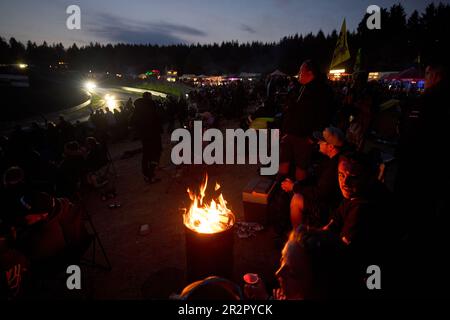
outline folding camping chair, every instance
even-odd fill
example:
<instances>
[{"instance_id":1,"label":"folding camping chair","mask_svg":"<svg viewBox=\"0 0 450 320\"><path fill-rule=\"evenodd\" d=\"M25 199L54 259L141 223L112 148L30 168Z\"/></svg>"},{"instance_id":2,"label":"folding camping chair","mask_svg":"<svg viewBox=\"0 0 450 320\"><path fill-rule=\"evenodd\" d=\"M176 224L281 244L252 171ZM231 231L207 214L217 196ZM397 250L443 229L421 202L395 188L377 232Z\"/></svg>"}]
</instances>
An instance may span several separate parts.
<instances>
[{"instance_id":1,"label":"folding camping chair","mask_svg":"<svg viewBox=\"0 0 450 320\"><path fill-rule=\"evenodd\" d=\"M79 205L82 212L83 216L89 227L90 231L91 240L90 245L85 252L87 253L89 247L92 249L90 258L82 258L80 262L84 265L108 271L112 270L112 266L109 259L105 249L94 224L91 216L82 198L80 196L79 201ZM98 263L97 258L97 246L100 250L100 252L106 265Z\"/></svg>"}]
</instances>

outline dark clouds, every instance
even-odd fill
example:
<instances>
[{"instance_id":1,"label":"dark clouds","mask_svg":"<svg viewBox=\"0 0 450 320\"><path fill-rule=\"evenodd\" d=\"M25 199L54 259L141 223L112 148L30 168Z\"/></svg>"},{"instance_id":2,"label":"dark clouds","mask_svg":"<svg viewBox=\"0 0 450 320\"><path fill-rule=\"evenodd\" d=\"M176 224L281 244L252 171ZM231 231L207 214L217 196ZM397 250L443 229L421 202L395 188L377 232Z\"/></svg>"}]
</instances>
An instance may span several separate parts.
<instances>
[{"instance_id":1,"label":"dark clouds","mask_svg":"<svg viewBox=\"0 0 450 320\"><path fill-rule=\"evenodd\" d=\"M70 1L66 0L17 0L13 1L0 1L0 37L15 37L24 42L28 40L36 41L61 42L69 46L73 40L82 45L90 42L111 43L150 43L164 45L178 43L210 43L234 40L242 42L252 41L271 42L296 33L302 34L315 33L320 29L327 33L340 28L343 18L346 18L348 31L353 31L364 16L368 5L373 4L372 0L348 0L344 1L328 0L248 0L210 1L188 0L184 1L176 0L151 1L147 0L132 0L122 1L100 0L93 1L85 0ZM415 9L422 12L430 0L376 0L376 4L384 8L389 8L394 4L400 2L408 15ZM82 30L67 30L65 22L67 17L66 8L69 4L78 4L81 9ZM449 3L449 0L441 0L445 3Z\"/></svg>"},{"instance_id":2,"label":"dark clouds","mask_svg":"<svg viewBox=\"0 0 450 320\"><path fill-rule=\"evenodd\" d=\"M208 36L204 31L191 27L179 24L175 24L164 22L150 22L136 21L107 14L98 14L88 18L88 24L87 31L96 36L112 42L118 42L140 44L146 44L148 43L164 45L177 44L183 44L191 42L183 37L187 36L202 37Z\"/></svg>"},{"instance_id":3,"label":"dark clouds","mask_svg":"<svg viewBox=\"0 0 450 320\"><path fill-rule=\"evenodd\" d=\"M240 29L244 31L249 33L254 34L256 33L256 30L251 27L250 26L245 24L241 24Z\"/></svg>"}]
</instances>

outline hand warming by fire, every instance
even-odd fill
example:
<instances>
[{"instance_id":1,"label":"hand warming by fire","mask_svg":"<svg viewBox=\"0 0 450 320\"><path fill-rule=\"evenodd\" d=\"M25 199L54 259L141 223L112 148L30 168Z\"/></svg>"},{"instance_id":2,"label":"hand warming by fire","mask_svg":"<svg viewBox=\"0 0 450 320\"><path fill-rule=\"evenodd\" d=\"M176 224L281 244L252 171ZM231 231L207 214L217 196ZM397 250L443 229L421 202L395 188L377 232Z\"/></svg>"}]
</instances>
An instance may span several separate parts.
<instances>
[{"instance_id":1,"label":"hand warming by fire","mask_svg":"<svg viewBox=\"0 0 450 320\"><path fill-rule=\"evenodd\" d=\"M209 234L216 233L226 230L233 226L235 219L233 214L230 209L227 208L226 203L221 193L216 199L211 200L210 205L203 201L205 197L205 192L207 187L208 175L205 173L205 179L200 188L200 194L198 195L187 189L189 196L192 201L190 208L183 216L185 226L196 232ZM215 190L216 191L220 189L220 185L216 183Z\"/></svg>"}]
</instances>

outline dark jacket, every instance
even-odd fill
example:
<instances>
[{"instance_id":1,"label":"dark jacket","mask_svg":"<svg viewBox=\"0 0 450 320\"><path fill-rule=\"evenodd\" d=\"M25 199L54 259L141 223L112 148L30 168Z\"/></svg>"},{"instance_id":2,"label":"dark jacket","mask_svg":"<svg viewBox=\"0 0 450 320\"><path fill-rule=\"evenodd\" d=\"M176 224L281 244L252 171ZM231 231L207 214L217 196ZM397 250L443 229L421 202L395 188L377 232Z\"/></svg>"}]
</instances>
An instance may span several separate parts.
<instances>
[{"instance_id":1,"label":"dark jacket","mask_svg":"<svg viewBox=\"0 0 450 320\"><path fill-rule=\"evenodd\" d=\"M406 111L400 127L400 144L398 149L399 167L396 189L404 198L406 205L411 197L416 199L413 209L419 212L425 210L431 213L430 202L434 202L438 199L447 197L448 183L450 176L449 164L450 158L448 153L443 151L448 145L448 127L450 120L450 110L449 106L450 96L450 86L443 82L427 90L410 110ZM417 201L422 204L422 208L419 207Z\"/></svg>"},{"instance_id":2,"label":"dark jacket","mask_svg":"<svg viewBox=\"0 0 450 320\"><path fill-rule=\"evenodd\" d=\"M334 108L333 93L331 88L324 82L317 79L315 79L300 89L300 93L298 99L289 104L285 115L284 116L283 132L289 134L301 137L310 137L314 131L319 131L331 124Z\"/></svg>"},{"instance_id":3,"label":"dark jacket","mask_svg":"<svg viewBox=\"0 0 450 320\"><path fill-rule=\"evenodd\" d=\"M445 83L439 83L434 87L426 90L424 94L405 113L400 129L400 145L399 156L409 162L416 159L418 164L424 162L435 163L435 160L442 160L441 156L437 159L430 159L429 154L436 152L437 148L442 148L443 144L448 143L448 123L450 120L450 110L449 106L450 94L450 86Z\"/></svg>"},{"instance_id":4,"label":"dark jacket","mask_svg":"<svg viewBox=\"0 0 450 320\"><path fill-rule=\"evenodd\" d=\"M323 160L319 167L316 181L313 185L303 186L300 182L296 182L293 189L294 193L300 193L314 203L330 207L330 209L336 209L342 199L342 195L339 187L338 178L338 167L339 155L337 155L331 159L327 157Z\"/></svg>"},{"instance_id":5,"label":"dark jacket","mask_svg":"<svg viewBox=\"0 0 450 320\"><path fill-rule=\"evenodd\" d=\"M391 278L392 264L396 261L394 257L398 256L398 237L395 220L396 212L391 195L385 186L378 181L370 187L369 195L358 198L343 201L333 216L333 220L329 227L329 231L340 239L345 237L349 244L345 244L341 241L341 258L344 267L340 276L345 280L346 286L345 291L355 298L368 298L377 293L367 290L366 281L368 276L367 267L371 265L381 266L381 270L389 270L385 279L384 290L391 287L394 283L398 283L398 279Z\"/></svg>"},{"instance_id":6,"label":"dark jacket","mask_svg":"<svg viewBox=\"0 0 450 320\"><path fill-rule=\"evenodd\" d=\"M140 98L134 102L135 106L135 110L130 119L130 123L134 128L142 140L161 140L162 126L160 116L156 108L155 102L149 99Z\"/></svg>"},{"instance_id":7,"label":"dark jacket","mask_svg":"<svg viewBox=\"0 0 450 320\"><path fill-rule=\"evenodd\" d=\"M378 251L383 248L391 241L394 236L393 232L395 215L392 196L384 184L377 181L369 188L368 195L353 199L344 199L333 216L333 220L328 229L334 233L341 239L344 237L350 242L350 246L354 248L360 255L362 252L369 253L374 249Z\"/></svg>"}]
</instances>

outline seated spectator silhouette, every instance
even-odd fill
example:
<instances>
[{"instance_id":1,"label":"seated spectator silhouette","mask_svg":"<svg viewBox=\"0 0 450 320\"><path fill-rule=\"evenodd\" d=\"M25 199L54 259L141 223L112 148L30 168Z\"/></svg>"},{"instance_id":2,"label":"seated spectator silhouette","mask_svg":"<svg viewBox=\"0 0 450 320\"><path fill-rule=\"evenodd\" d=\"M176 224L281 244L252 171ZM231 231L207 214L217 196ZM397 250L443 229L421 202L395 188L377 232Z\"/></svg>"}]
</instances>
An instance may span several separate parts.
<instances>
[{"instance_id":1,"label":"seated spectator silhouette","mask_svg":"<svg viewBox=\"0 0 450 320\"><path fill-rule=\"evenodd\" d=\"M390 193L385 186L378 181L377 176L378 166L367 155L356 152L351 152L340 156L338 167L338 176L339 186L344 200L333 215L329 224L324 228L339 235L340 240L345 244L357 246L376 245L380 244L379 239L386 236L379 231L384 229L382 223L385 214L392 208L386 207L392 203Z\"/></svg>"},{"instance_id":2,"label":"seated spectator silhouette","mask_svg":"<svg viewBox=\"0 0 450 320\"><path fill-rule=\"evenodd\" d=\"M280 288L273 290L273 298L277 300L321 300L336 297L343 297L342 292L338 291L340 287L339 282L341 278L340 274L341 268L339 262L339 248L336 243L335 238L326 233L319 230L310 230L302 226L292 230L282 251L280 266L276 273ZM249 299L264 300L269 299L270 296L263 282L260 280L254 285L245 284L244 292Z\"/></svg>"},{"instance_id":3,"label":"seated spectator silhouette","mask_svg":"<svg viewBox=\"0 0 450 320\"><path fill-rule=\"evenodd\" d=\"M16 247L28 257L32 263L36 264L61 255L77 253L84 250L90 239L84 226L81 211L73 209L73 205L66 198L55 198L46 193L33 190L25 184L25 176L22 169L13 166L4 174L4 182L5 186L2 195L6 196L4 203L5 209L0 218L3 225L12 230Z\"/></svg>"},{"instance_id":4,"label":"seated spectator silhouette","mask_svg":"<svg viewBox=\"0 0 450 320\"><path fill-rule=\"evenodd\" d=\"M176 296L171 297L182 300L226 300L230 301L235 300L242 300L243 296L241 290L237 285L230 281L226 279L215 276L211 276L206 278L202 280L197 281L190 284L183 289L180 295Z\"/></svg>"},{"instance_id":5,"label":"seated spectator silhouette","mask_svg":"<svg viewBox=\"0 0 450 320\"><path fill-rule=\"evenodd\" d=\"M25 223L25 218L23 214L22 205L20 201L21 198L31 190L25 181L25 173L22 168L15 166L7 169L3 175L3 186L0 194L3 208L0 212L0 221L1 219L6 226L13 227Z\"/></svg>"},{"instance_id":6,"label":"seated spectator silhouette","mask_svg":"<svg viewBox=\"0 0 450 320\"><path fill-rule=\"evenodd\" d=\"M26 293L29 281L29 261L23 254L14 248L13 241L10 229L0 221L0 300L4 301L7 300L16 300L22 298Z\"/></svg>"},{"instance_id":7,"label":"seated spectator silhouette","mask_svg":"<svg viewBox=\"0 0 450 320\"><path fill-rule=\"evenodd\" d=\"M320 132L315 132L314 136L318 141L321 153L327 157L321 163L314 183L305 184L300 181L294 182L287 178L282 184L282 189L286 192L294 192L290 205L290 214L292 227L295 228L302 224L306 224L310 226L319 227L324 226L329 220L330 213L337 208L342 198L337 179L338 164L339 156L344 145L345 141L344 135L340 129L333 127L329 127Z\"/></svg>"},{"instance_id":8,"label":"seated spectator silhouette","mask_svg":"<svg viewBox=\"0 0 450 320\"><path fill-rule=\"evenodd\" d=\"M328 224L323 228L335 236L343 247L349 278L354 280L348 286L354 288L355 292L367 289L363 280L366 276L366 268L371 264L383 265L389 257L389 248L393 246L395 235L396 217L391 194L387 189L377 178L377 166L367 155L356 152L344 154L339 158L338 171L339 186L344 200L334 213Z\"/></svg>"},{"instance_id":9,"label":"seated spectator silhouette","mask_svg":"<svg viewBox=\"0 0 450 320\"><path fill-rule=\"evenodd\" d=\"M64 148L63 159L59 166L58 171L56 187L57 192L58 196L73 197L78 190L81 184L83 178L86 172L86 165L83 152L79 145L77 141L73 141L65 144Z\"/></svg>"},{"instance_id":10,"label":"seated spectator silhouette","mask_svg":"<svg viewBox=\"0 0 450 320\"><path fill-rule=\"evenodd\" d=\"M75 206L66 198L55 198L46 193L36 192L31 192L20 199L26 213L26 220L29 225L27 230L18 241L18 246L29 256L34 267L48 269L61 267L61 264L71 261L75 263L79 262L80 257L86 250L92 239L89 235L85 227L82 212L79 208Z\"/></svg>"},{"instance_id":11,"label":"seated spectator silhouette","mask_svg":"<svg viewBox=\"0 0 450 320\"><path fill-rule=\"evenodd\" d=\"M107 172L104 172L103 168L108 165L108 159L107 152L106 148L102 145L93 137L88 137L85 144L86 146L86 158L85 162L86 166L87 176L88 183L95 187L99 187L103 186L107 183L106 178Z\"/></svg>"}]
</instances>

